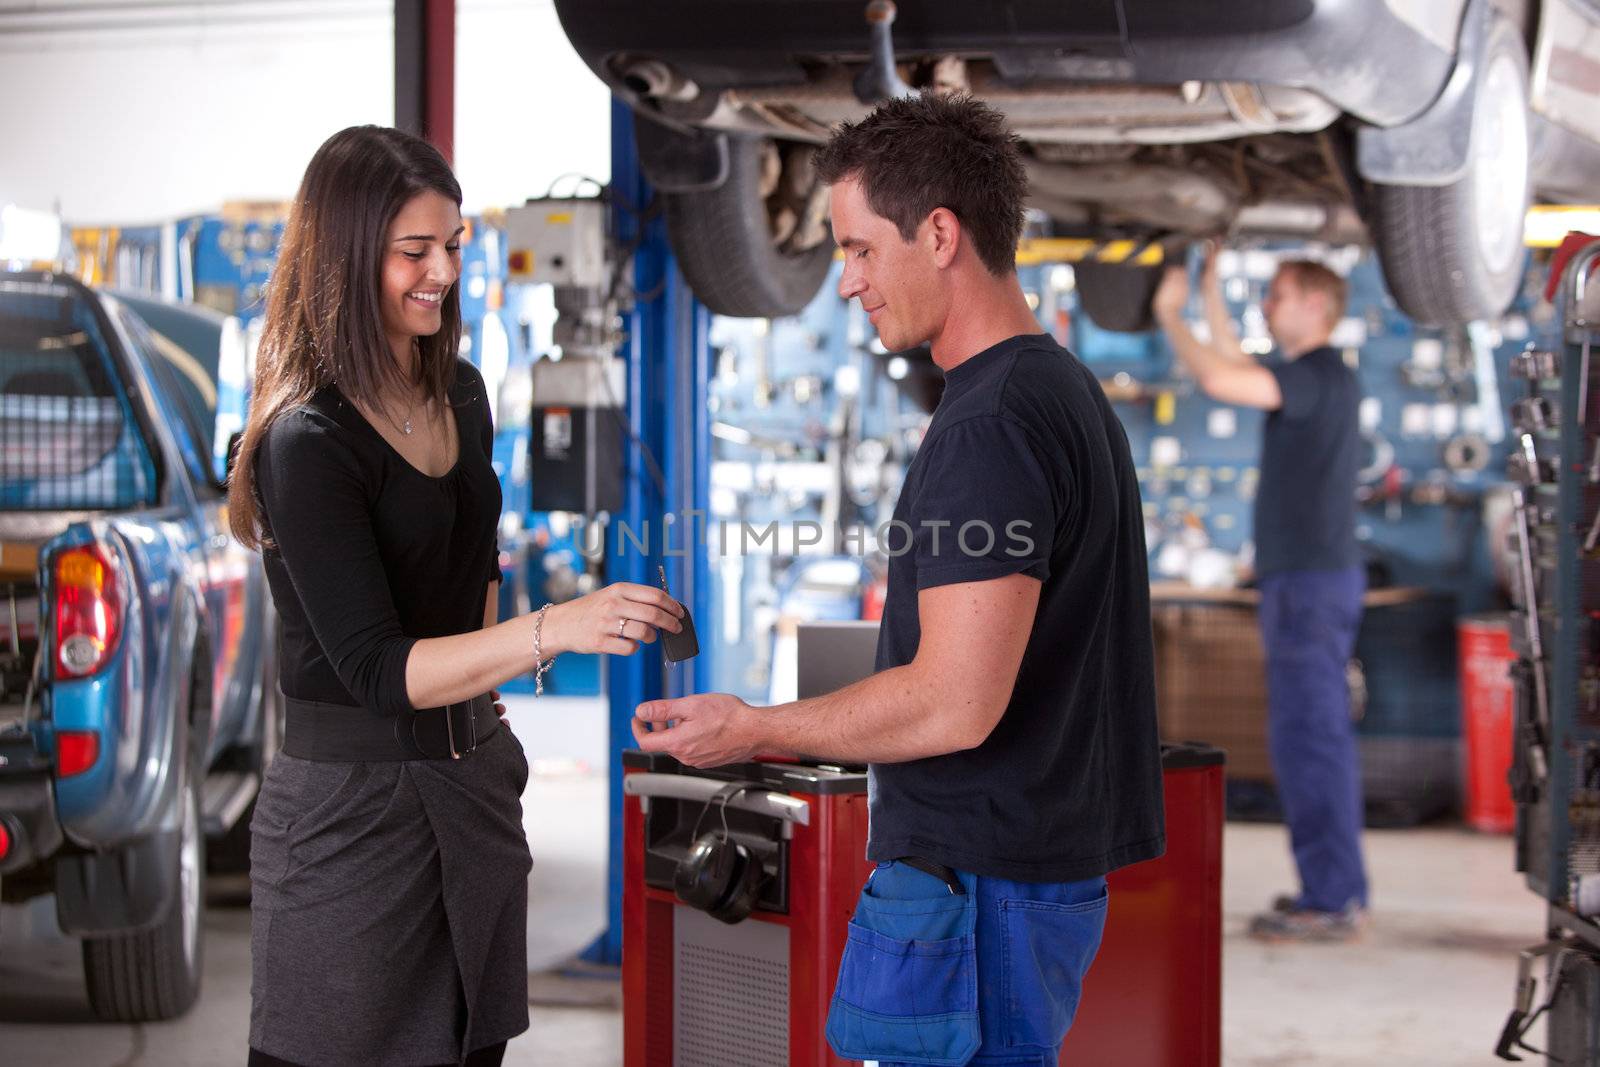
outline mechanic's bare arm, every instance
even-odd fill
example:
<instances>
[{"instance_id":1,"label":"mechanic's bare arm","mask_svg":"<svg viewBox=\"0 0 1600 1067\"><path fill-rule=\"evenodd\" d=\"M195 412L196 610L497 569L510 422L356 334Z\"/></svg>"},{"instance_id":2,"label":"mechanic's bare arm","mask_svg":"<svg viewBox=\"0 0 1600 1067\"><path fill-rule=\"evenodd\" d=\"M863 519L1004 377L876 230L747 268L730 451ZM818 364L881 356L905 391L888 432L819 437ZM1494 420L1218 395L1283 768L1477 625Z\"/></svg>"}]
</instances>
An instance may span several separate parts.
<instances>
[{"instance_id":1,"label":"mechanic's bare arm","mask_svg":"<svg viewBox=\"0 0 1600 1067\"><path fill-rule=\"evenodd\" d=\"M1217 248L1213 245L1208 247L1201 274L1201 293L1205 316L1210 332L1210 345L1220 357L1242 364L1253 364L1253 360L1244 351L1223 294L1217 263Z\"/></svg>"},{"instance_id":2,"label":"mechanic's bare arm","mask_svg":"<svg viewBox=\"0 0 1600 1067\"><path fill-rule=\"evenodd\" d=\"M1181 362L1188 368L1203 392L1219 402L1267 410L1276 410L1282 406L1282 395L1275 376L1264 367L1248 359L1233 340L1239 358L1224 355L1220 345L1200 342L1182 316L1190 292L1184 268L1175 266L1167 269L1152 301L1152 311ZM1220 290L1213 271L1210 286L1220 304ZM1208 292L1206 299L1209 305L1212 294Z\"/></svg>"},{"instance_id":3,"label":"mechanic's bare arm","mask_svg":"<svg viewBox=\"0 0 1600 1067\"><path fill-rule=\"evenodd\" d=\"M918 593L921 638L916 658L905 666L884 671L828 695L769 708L749 709L760 752L822 756L855 762L902 762L977 747L990 735L1008 705L1034 620L1041 586L1040 580L1020 574L997 579L933 587Z\"/></svg>"}]
</instances>

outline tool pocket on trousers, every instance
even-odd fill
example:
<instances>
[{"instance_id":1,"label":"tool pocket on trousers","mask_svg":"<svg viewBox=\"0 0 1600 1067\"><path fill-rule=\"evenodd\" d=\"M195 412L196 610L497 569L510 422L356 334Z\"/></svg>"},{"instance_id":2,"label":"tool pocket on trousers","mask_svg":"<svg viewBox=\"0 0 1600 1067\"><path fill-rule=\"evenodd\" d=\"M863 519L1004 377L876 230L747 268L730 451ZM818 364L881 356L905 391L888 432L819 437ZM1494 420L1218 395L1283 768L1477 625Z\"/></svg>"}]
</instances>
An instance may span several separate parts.
<instances>
[{"instance_id":1,"label":"tool pocket on trousers","mask_svg":"<svg viewBox=\"0 0 1600 1067\"><path fill-rule=\"evenodd\" d=\"M1006 1015L1004 1029L1006 1045L1055 1047L1062 1042L1075 1017L1081 995L1083 979L1099 948L1109 901L1104 893L1095 900L1069 904L1032 900L1002 900L1001 907Z\"/></svg>"},{"instance_id":2,"label":"tool pocket on trousers","mask_svg":"<svg viewBox=\"0 0 1600 1067\"><path fill-rule=\"evenodd\" d=\"M833 1051L845 1059L890 1061L939 1067L959 1067L968 1063L980 1045L974 928L976 913L971 895L954 895L930 879L943 896L924 899L883 899L872 895L872 881L863 890L849 932L825 1032Z\"/></svg>"}]
</instances>

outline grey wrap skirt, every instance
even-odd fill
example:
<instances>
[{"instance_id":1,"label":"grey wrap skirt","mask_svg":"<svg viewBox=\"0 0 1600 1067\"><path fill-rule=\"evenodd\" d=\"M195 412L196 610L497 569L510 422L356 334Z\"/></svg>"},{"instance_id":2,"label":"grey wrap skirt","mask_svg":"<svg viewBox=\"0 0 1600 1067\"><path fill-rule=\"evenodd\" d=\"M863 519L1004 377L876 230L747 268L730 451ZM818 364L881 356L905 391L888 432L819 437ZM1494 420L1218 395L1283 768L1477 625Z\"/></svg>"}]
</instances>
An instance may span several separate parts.
<instances>
[{"instance_id":1,"label":"grey wrap skirt","mask_svg":"<svg viewBox=\"0 0 1600 1067\"><path fill-rule=\"evenodd\" d=\"M461 761L322 762L277 755L265 777L251 825L252 963L251 1047L307 1067L413 1067L459 1062L469 1051L509 1039L528 1027L526 945L527 877L532 864L522 823L520 799L530 771L519 740L504 726Z\"/></svg>"}]
</instances>

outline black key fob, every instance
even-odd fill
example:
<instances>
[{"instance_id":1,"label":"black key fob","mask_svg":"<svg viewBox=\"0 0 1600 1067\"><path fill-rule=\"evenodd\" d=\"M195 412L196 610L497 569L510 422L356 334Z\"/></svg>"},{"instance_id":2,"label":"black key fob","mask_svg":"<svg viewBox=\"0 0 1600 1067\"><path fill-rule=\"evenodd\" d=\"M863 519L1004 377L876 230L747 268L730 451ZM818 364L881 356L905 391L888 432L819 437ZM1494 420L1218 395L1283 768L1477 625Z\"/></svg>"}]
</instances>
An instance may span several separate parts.
<instances>
[{"instance_id":1,"label":"black key fob","mask_svg":"<svg viewBox=\"0 0 1600 1067\"><path fill-rule=\"evenodd\" d=\"M680 620L682 630L676 633L663 629L659 631L664 657L670 662L680 662L698 656L699 646L693 620L687 605L683 605L684 613ZM668 592L664 567L658 567L661 589Z\"/></svg>"},{"instance_id":2,"label":"black key fob","mask_svg":"<svg viewBox=\"0 0 1600 1067\"><path fill-rule=\"evenodd\" d=\"M664 655L668 661L678 662L698 656L699 647L692 617L685 606L685 612L680 621L683 627L681 632L675 633L664 630L660 632Z\"/></svg>"}]
</instances>

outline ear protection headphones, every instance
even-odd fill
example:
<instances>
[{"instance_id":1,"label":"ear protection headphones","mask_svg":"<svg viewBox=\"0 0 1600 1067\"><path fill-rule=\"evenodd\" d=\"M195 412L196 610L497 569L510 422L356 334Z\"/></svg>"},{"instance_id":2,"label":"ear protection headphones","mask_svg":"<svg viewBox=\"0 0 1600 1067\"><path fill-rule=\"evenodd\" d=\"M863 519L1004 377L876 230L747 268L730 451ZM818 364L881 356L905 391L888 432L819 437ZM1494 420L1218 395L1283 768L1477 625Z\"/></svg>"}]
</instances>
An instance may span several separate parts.
<instances>
[{"instance_id":1,"label":"ear protection headphones","mask_svg":"<svg viewBox=\"0 0 1600 1067\"><path fill-rule=\"evenodd\" d=\"M678 863L674 873L674 890L678 899L725 923L734 924L746 919L753 909L765 876L760 858L747 846L731 837L727 824L727 804L734 796L757 786L735 783L722 788L709 799L696 821L689 850ZM721 832L699 833L706 812L715 804L720 804L722 823Z\"/></svg>"}]
</instances>

